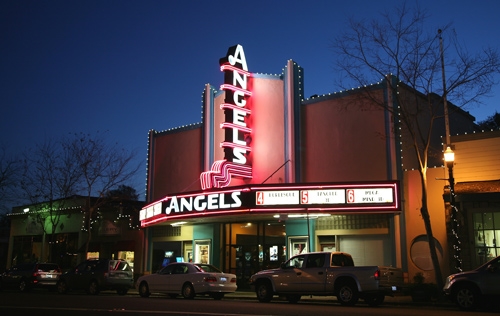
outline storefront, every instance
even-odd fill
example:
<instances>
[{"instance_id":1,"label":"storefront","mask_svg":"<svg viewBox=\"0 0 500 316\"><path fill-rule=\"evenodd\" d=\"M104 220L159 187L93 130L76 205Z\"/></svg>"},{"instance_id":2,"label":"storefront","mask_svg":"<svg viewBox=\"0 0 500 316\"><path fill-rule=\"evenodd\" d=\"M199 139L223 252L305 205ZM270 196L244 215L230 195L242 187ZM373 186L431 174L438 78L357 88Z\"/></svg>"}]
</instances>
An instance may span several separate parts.
<instances>
[{"instance_id":1,"label":"storefront","mask_svg":"<svg viewBox=\"0 0 500 316\"><path fill-rule=\"evenodd\" d=\"M147 205L140 212L141 226L145 229L144 262L145 271L151 272L172 261L206 262L238 275L239 285L244 287L250 275L265 268L276 267L289 256L306 251L333 250L350 252L359 266L367 264L401 266L403 260L400 225L402 220L399 172L398 139L390 135L393 120L390 113L368 104L358 104L350 108L344 105L352 103L349 94L327 95L312 100L303 100L303 69L290 59L280 75L250 73L242 45L229 47L227 54L219 62L224 81L219 90L208 84L203 91L203 122L160 132L150 131L148 160ZM380 85L380 98L386 94L385 86Z\"/></svg>"},{"instance_id":2,"label":"storefront","mask_svg":"<svg viewBox=\"0 0 500 316\"><path fill-rule=\"evenodd\" d=\"M455 158L452 171L455 179L455 196L453 201L457 210L457 220L459 225L457 231L460 242L460 257L463 262L463 269L472 269L500 255L500 171L498 167L498 158L500 154L500 131L484 131L480 133L457 135L451 137ZM451 199L449 193L443 196L448 203Z\"/></svg>"},{"instance_id":3,"label":"storefront","mask_svg":"<svg viewBox=\"0 0 500 316\"><path fill-rule=\"evenodd\" d=\"M47 208L47 203L43 203L19 207L15 207L10 215L11 225L8 254L7 259L7 268L20 263L39 261L57 263L64 270L70 269L85 259L94 258L126 259L134 270L136 262L141 262L143 233L140 229L137 214L145 202L133 201L123 201L123 206L120 210L108 205L101 207L95 215L90 227L91 235L89 240L89 228L86 224L88 219L86 214L82 210L86 197L74 196L69 199L62 199L52 203L52 209ZM142 270L141 265L137 269Z\"/></svg>"},{"instance_id":4,"label":"storefront","mask_svg":"<svg viewBox=\"0 0 500 316\"><path fill-rule=\"evenodd\" d=\"M393 264L389 230L392 214L401 212L398 182L349 183L330 184L254 185L234 187L226 189L186 193L180 196L167 196L143 209L140 216L143 227L151 227L153 236L151 262L153 269L158 269L173 261L189 261L209 263L236 274L241 281L240 288L244 286L251 275L259 270L276 267L288 257L303 252L322 250L340 250L352 253L359 264L374 262L381 265ZM341 215L355 211L364 215Z\"/></svg>"}]
</instances>

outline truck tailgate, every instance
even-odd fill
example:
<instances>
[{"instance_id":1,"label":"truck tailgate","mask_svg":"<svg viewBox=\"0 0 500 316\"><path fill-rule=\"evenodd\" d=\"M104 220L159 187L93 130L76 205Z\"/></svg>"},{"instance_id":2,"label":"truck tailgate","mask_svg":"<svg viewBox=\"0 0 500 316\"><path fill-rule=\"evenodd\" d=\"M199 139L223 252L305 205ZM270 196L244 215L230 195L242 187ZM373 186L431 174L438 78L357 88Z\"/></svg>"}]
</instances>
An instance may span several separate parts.
<instances>
[{"instance_id":1,"label":"truck tailgate","mask_svg":"<svg viewBox=\"0 0 500 316\"><path fill-rule=\"evenodd\" d=\"M379 286L382 288L386 288L392 291L392 292L401 291L403 287L404 283L404 278L402 269L388 266L379 266L380 273L380 277Z\"/></svg>"}]
</instances>

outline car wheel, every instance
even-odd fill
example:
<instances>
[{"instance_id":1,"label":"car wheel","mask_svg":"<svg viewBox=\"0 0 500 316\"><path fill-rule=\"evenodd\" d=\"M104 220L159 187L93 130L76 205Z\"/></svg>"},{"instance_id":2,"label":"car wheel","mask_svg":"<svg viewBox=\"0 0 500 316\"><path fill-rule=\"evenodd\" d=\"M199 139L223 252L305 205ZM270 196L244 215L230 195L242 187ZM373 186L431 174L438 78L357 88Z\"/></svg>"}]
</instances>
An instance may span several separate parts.
<instances>
[{"instance_id":1,"label":"car wheel","mask_svg":"<svg viewBox=\"0 0 500 316\"><path fill-rule=\"evenodd\" d=\"M100 291L99 290L98 284L96 280L92 280L89 285L88 288L87 292L92 295L98 295Z\"/></svg>"},{"instance_id":2,"label":"car wheel","mask_svg":"<svg viewBox=\"0 0 500 316\"><path fill-rule=\"evenodd\" d=\"M25 279L21 279L19 283L19 290L22 292L27 292L29 289L28 283Z\"/></svg>"},{"instance_id":3,"label":"car wheel","mask_svg":"<svg viewBox=\"0 0 500 316\"><path fill-rule=\"evenodd\" d=\"M259 282L256 286L256 294L259 301L260 302L270 302L273 296L273 291L271 286L269 282Z\"/></svg>"},{"instance_id":4,"label":"car wheel","mask_svg":"<svg viewBox=\"0 0 500 316\"><path fill-rule=\"evenodd\" d=\"M287 295L286 298L286 300L290 303L294 304L298 302L301 298L301 295Z\"/></svg>"},{"instance_id":5,"label":"car wheel","mask_svg":"<svg viewBox=\"0 0 500 316\"><path fill-rule=\"evenodd\" d=\"M118 289L117 292L118 295L126 295L128 293L128 289L126 288L120 288L122 289Z\"/></svg>"},{"instance_id":6,"label":"car wheel","mask_svg":"<svg viewBox=\"0 0 500 316\"><path fill-rule=\"evenodd\" d=\"M359 294L357 288L357 287L353 282L349 282L341 285L337 295L337 298L341 305L348 306L353 306L357 303L359 298Z\"/></svg>"},{"instance_id":7,"label":"car wheel","mask_svg":"<svg viewBox=\"0 0 500 316\"><path fill-rule=\"evenodd\" d=\"M224 293L213 293L209 295L215 300L220 300L224 297Z\"/></svg>"},{"instance_id":8,"label":"car wheel","mask_svg":"<svg viewBox=\"0 0 500 316\"><path fill-rule=\"evenodd\" d=\"M182 294L184 298L189 299L193 299L195 295L195 292L193 286L190 284L188 283L184 285L182 289Z\"/></svg>"},{"instance_id":9,"label":"car wheel","mask_svg":"<svg viewBox=\"0 0 500 316\"><path fill-rule=\"evenodd\" d=\"M364 298L364 300L368 305L373 307L378 306L384 302L385 296L382 294L377 294L373 295L369 295Z\"/></svg>"},{"instance_id":10,"label":"car wheel","mask_svg":"<svg viewBox=\"0 0 500 316\"><path fill-rule=\"evenodd\" d=\"M463 285L456 289L455 296L455 302L458 307L462 310L469 311L475 310L478 305L478 301L480 297L479 291L475 287L471 286Z\"/></svg>"},{"instance_id":11,"label":"car wheel","mask_svg":"<svg viewBox=\"0 0 500 316\"><path fill-rule=\"evenodd\" d=\"M144 282L144 281L140 283L138 291L139 291L139 295L142 297L149 297L150 295L149 288L147 282Z\"/></svg>"},{"instance_id":12,"label":"car wheel","mask_svg":"<svg viewBox=\"0 0 500 316\"><path fill-rule=\"evenodd\" d=\"M59 294L66 294L68 291L68 287L66 282L64 281L59 281L57 284L57 290Z\"/></svg>"}]
</instances>

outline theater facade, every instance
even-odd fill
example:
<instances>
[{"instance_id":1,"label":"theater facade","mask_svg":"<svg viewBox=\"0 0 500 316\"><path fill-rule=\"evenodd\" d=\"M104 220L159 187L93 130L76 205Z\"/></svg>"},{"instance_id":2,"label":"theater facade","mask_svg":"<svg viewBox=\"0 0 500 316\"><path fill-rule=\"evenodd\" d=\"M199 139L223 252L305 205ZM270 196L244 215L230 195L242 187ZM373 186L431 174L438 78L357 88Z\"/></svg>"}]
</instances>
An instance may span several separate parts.
<instances>
[{"instance_id":1,"label":"theater facade","mask_svg":"<svg viewBox=\"0 0 500 316\"><path fill-rule=\"evenodd\" d=\"M408 237L406 233L405 209L409 202L402 198L406 192L403 165L413 163L403 159L404 136L396 126L397 105L384 79L372 87L378 97L386 103L385 109L368 102L360 102L355 91L334 93L308 99L304 98L304 70L293 60L287 61L282 73L277 75L254 73L251 67L251 56L246 56L242 45L234 45L219 61L222 84L216 87L207 83L203 92L203 122L167 130L149 132L146 205L140 212L141 227L145 229L142 267L144 271L154 271L172 261L189 261L210 263L238 276L238 287L244 288L250 275L262 269L276 267L287 258L300 252L333 250L352 253L356 265L390 265L408 270ZM442 189L438 193L443 208Z\"/></svg>"}]
</instances>

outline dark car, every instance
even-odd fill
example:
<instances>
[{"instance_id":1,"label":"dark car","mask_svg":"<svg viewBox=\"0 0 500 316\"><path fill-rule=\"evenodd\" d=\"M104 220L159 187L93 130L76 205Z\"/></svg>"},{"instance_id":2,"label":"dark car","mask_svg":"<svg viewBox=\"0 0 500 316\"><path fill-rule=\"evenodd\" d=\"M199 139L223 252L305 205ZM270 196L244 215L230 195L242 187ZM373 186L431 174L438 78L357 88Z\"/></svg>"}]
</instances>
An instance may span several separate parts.
<instances>
[{"instance_id":1,"label":"dark car","mask_svg":"<svg viewBox=\"0 0 500 316\"><path fill-rule=\"evenodd\" d=\"M100 291L107 290L115 290L120 295L125 295L134 285L134 281L132 269L127 261L120 259L90 259L81 263L77 266L69 271L61 275L57 285L57 289L59 293L64 294L71 290L85 290L88 294L97 295Z\"/></svg>"},{"instance_id":2,"label":"dark car","mask_svg":"<svg viewBox=\"0 0 500 316\"><path fill-rule=\"evenodd\" d=\"M56 263L23 263L14 266L2 273L0 279L0 288L17 288L22 292L26 292L33 288L40 288L55 289L57 283L61 274L61 269Z\"/></svg>"},{"instance_id":3,"label":"dark car","mask_svg":"<svg viewBox=\"0 0 500 316\"><path fill-rule=\"evenodd\" d=\"M446 296L455 302L460 309L465 310L474 310L480 307L487 302L486 299L490 298L491 303L500 300L500 256L493 259L473 270L454 274L447 277L443 290Z\"/></svg>"}]
</instances>

